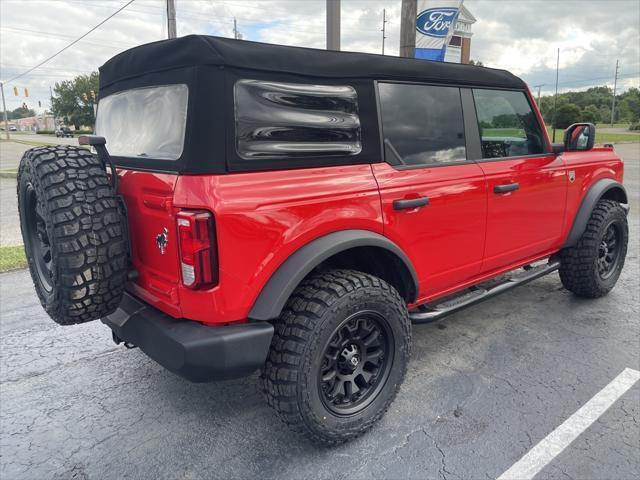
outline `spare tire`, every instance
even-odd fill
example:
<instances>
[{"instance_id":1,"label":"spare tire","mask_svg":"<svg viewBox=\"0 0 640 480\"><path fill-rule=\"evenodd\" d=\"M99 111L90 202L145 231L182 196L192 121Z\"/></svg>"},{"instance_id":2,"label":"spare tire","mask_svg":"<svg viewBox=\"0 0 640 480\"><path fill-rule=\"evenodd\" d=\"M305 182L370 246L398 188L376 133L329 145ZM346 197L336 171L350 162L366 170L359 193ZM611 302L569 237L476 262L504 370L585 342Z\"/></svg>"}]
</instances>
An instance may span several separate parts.
<instances>
[{"instance_id":1,"label":"spare tire","mask_svg":"<svg viewBox=\"0 0 640 480\"><path fill-rule=\"evenodd\" d=\"M30 272L41 304L52 319L62 325L78 324L101 318L115 311L121 301L127 277L128 251L126 220L118 199L110 184L104 167L98 158L85 149L71 146L36 147L25 152L20 164L18 176L18 205L23 239Z\"/></svg>"}]
</instances>

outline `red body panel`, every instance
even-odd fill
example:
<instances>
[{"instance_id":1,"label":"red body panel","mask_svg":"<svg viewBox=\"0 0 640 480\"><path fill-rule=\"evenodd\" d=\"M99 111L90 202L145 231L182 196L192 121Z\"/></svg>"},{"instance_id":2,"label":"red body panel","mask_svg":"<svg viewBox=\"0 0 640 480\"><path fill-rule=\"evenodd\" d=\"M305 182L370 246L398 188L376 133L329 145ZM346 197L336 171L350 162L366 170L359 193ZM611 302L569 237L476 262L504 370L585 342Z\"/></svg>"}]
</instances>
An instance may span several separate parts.
<instances>
[{"instance_id":1,"label":"red body panel","mask_svg":"<svg viewBox=\"0 0 640 480\"><path fill-rule=\"evenodd\" d=\"M385 163L372 165L379 185L382 202L385 235L397 244L410 258L418 275L420 286L418 302L477 275L482 264L487 216L487 198L486 181L480 167L474 163L461 165L397 170ZM392 201L421 197L429 197L429 204L421 208L412 210L394 210Z\"/></svg>"},{"instance_id":2,"label":"red body panel","mask_svg":"<svg viewBox=\"0 0 640 480\"><path fill-rule=\"evenodd\" d=\"M220 281L217 287L204 291L195 291L178 287L182 316L208 323L226 323L245 319L257 296L274 271L296 250L317 237L340 230L361 229L382 233L382 223L377 185L369 165L351 166L203 176L180 176L176 185L173 205L177 208L200 208L212 211L215 218L220 268Z\"/></svg>"},{"instance_id":3,"label":"red body panel","mask_svg":"<svg viewBox=\"0 0 640 480\"><path fill-rule=\"evenodd\" d=\"M540 157L500 160L484 162L479 165L485 173L488 186L488 217L485 249L482 272L489 272L500 268L549 249L559 248L562 238L567 189L567 174L562 156L549 155ZM505 193L494 193L494 186L517 183L519 187L516 191Z\"/></svg>"},{"instance_id":4,"label":"red body panel","mask_svg":"<svg viewBox=\"0 0 640 480\"><path fill-rule=\"evenodd\" d=\"M587 152L578 152L409 169L397 169L385 163L374 164L213 175L173 175L120 169L120 191L127 205L133 265L140 275L128 285L131 292L169 315L212 324L222 324L244 321L263 287L279 266L302 246L321 236L341 230L364 229L385 235L407 254L419 278L418 305L555 253L560 249L569 232L582 198L594 183L604 177L622 181L623 165L611 148L597 148ZM205 290L192 290L181 285L176 233L176 213L181 209L205 209L214 215L219 264L219 281L215 287ZM429 196L429 205L414 210L394 210L392 201ZM493 193L494 185L519 183L519 190L504 194ZM168 241L163 253L156 243L156 237L164 232Z\"/></svg>"},{"instance_id":5,"label":"red body panel","mask_svg":"<svg viewBox=\"0 0 640 480\"><path fill-rule=\"evenodd\" d=\"M562 237L563 241L568 235L575 216L585 195L594 183L605 178L615 179L619 183L623 182L624 165L621 160L615 153L612 147L597 147L588 152L566 152L562 154L567 171L573 171L575 175L575 181L570 183L567 192L567 205Z\"/></svg>"}]
</instances>

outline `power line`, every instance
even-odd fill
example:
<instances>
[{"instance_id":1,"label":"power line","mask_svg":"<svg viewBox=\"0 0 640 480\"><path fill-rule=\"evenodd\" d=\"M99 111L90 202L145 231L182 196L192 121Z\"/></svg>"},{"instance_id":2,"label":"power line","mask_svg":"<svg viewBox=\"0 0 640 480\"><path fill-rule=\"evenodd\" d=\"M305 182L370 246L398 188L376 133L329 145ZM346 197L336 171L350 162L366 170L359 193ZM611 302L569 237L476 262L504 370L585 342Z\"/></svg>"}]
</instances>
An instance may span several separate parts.
<instances>
[{"instance_id":1,"label":"power line","mask_svg":"<svg viewBox=\"0 0 640 480\"><path fill-rule=\"evenodd\" d=\"M12 27L4 26L0 26L0 30L6 30L19 35L30 34L36 34L40 36L46 36L54 38L67 39L71 39L76 38L73 36L55 32L49 32L30 29ZM107 43L100 41L101 39L97 38L93 40L87 40L83 39L84 43L101 46L105 46L117 48L130 48L136 45L129 44L122 42L112 42Z\"/></svg>"},{"instance_id":2,"label":"power line","mask_svg":"<svg viewBox=\"0 0 640 480\"><path fill-rule=\"evenodd\" d=\"M43 65L54 58L58 55L77 43L116 15L123 10L128 6L136 0L129 0L128 2L84 34L61 49L51 56L47 58L35 66L3 83L10 83L28 74L39 67Z\"/></svg>"}]
</instances>

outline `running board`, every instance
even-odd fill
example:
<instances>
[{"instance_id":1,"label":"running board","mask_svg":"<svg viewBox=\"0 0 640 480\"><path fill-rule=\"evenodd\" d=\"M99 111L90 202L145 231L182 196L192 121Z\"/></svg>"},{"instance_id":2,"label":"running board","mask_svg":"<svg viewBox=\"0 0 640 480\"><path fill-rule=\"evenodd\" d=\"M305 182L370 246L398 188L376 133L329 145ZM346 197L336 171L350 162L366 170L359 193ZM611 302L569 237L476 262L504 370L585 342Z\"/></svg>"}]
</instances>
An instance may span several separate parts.
<instances>
[{"instance_id":1,"label":"running board","mask_svg":"<svg viewBox=\"0 0 640 480\"><path fill-rule=\"evenodd\" d=\"M419 307L419 310L409 312L409 317L412 323L430 323L454 312L497 295L511 289L556 271L560 265L560 261L554 260L546 264L528 268L513 274L503 282L488 288L484 288L478 287L452 299L441 302L432 306L428 305Z\"/></svg>"}]
</instances>

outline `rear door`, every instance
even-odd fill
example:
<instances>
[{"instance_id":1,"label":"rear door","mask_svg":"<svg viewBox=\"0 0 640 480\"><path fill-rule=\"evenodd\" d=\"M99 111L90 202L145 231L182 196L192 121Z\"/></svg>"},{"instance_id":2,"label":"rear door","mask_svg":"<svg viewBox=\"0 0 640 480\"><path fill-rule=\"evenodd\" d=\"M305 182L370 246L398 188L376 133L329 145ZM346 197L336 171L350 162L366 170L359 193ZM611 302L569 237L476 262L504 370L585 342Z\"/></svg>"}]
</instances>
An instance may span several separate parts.
<instances>
[{"instance_id":1,"label":"rear door","mask_svg":"<svg viewBox=\"0 0 640 480\"><path fill-rule=\"evenodd\" d=\"M486 272L507 267L535 256L544 254L556 245L562 234L566 200L567 178L563 157L549 152L545 137L528 95L522 91L473 89L481 146L482 158L477 159L486 176L488 184L488 214L486 247L482 271Z\"/></svg>"},{"instance_id":2,"label":"rear door","mask_svg":"<svg viewBox=\"0 0 640 480\"><path fill-rule=\"evenodd\" d=\"M485 237L487 191L482 169L468 158L460 88L456 87L378 82L379 107L386 162L372 165L380 191L383 211L385 235L395 242L408 254L417 272L420 283L419 303L429 297L443 293L476 275L481 267Z\"/></svg>"}]
</instances>

